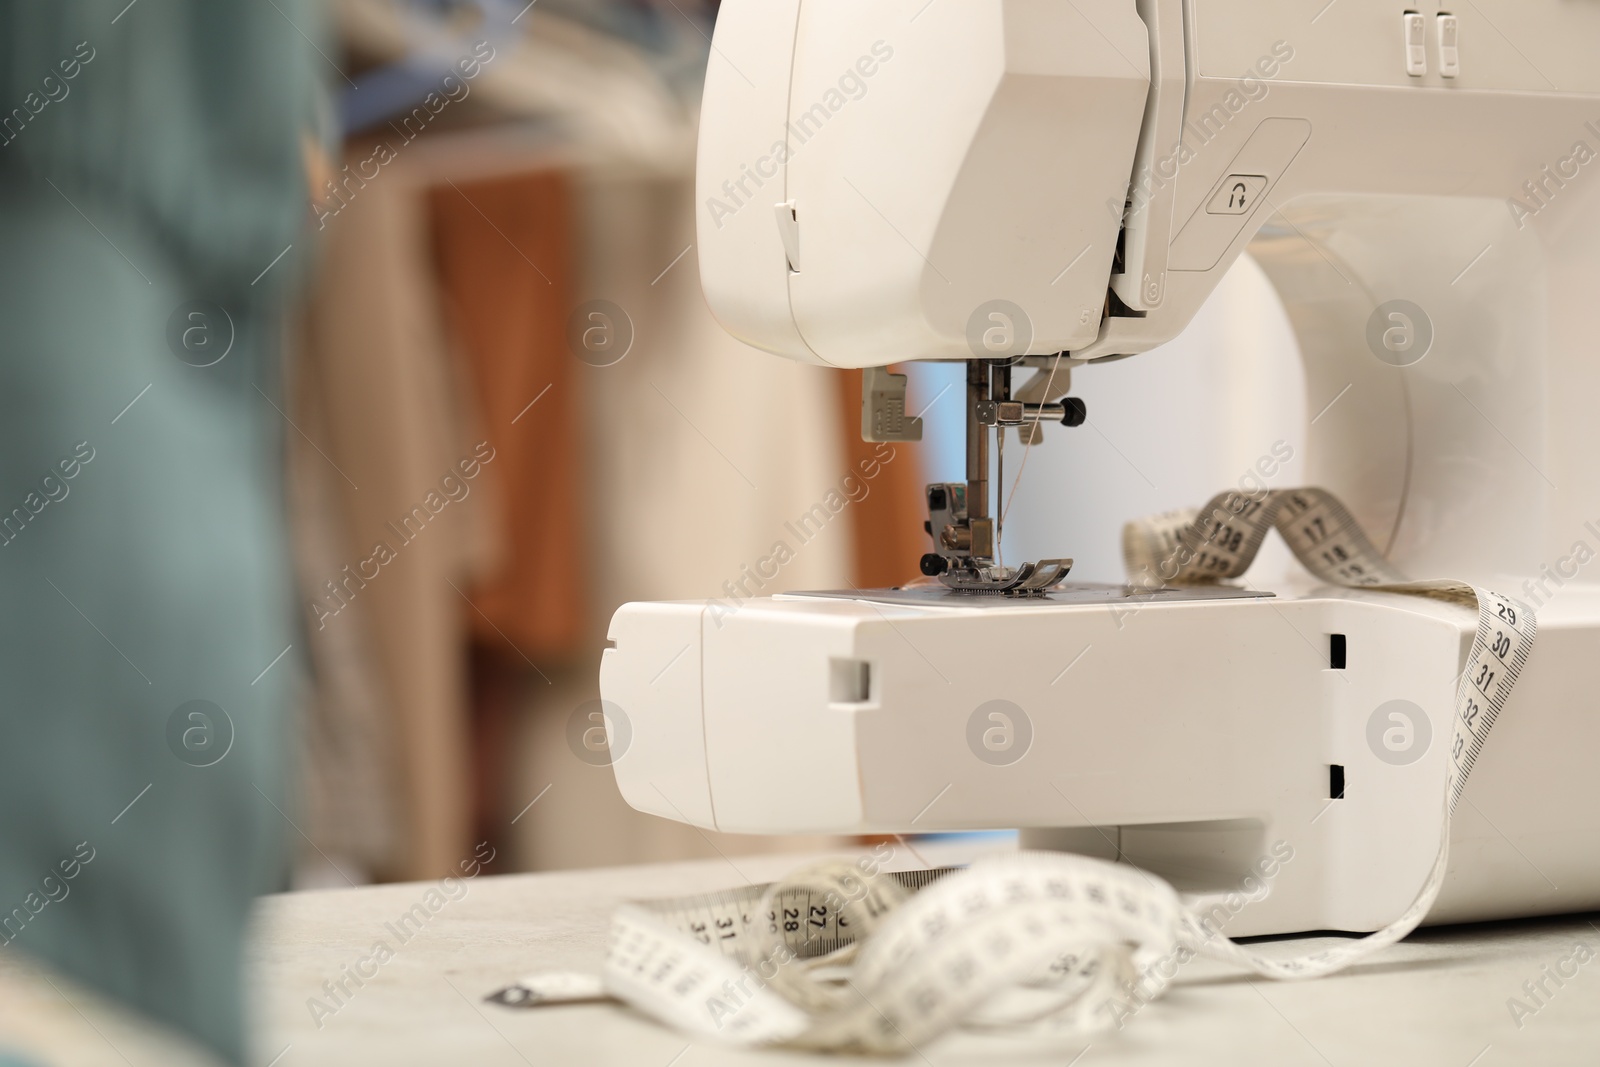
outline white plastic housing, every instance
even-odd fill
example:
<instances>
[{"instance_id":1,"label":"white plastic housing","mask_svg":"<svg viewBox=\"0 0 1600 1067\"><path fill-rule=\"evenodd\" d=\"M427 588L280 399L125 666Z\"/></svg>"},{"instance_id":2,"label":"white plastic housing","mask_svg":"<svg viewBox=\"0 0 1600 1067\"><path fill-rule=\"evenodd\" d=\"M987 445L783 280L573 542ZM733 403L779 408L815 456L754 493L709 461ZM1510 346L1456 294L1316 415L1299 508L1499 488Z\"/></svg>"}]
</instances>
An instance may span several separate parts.
<instances>
[{"instance_id":1,"label":"white plastic housing","mask_svg":"<svg viewBox=\"0 0 1600 1067\"><path fill-rule=\"evenodd\" d=\"M1068 351L1078 360L1145 351L1178 335L1260 227L1302 198L1417 197L1482 198L1504 207L1584 138L1600 88L1600 6L1560 0L1522 0L1515 7L1517 46L1470 4L1459 11L1460 67L1454 76L1408 74L1397 7L1388 0L1341 0L1310 22L1299 7L1233 0L982 0L929 4L924 0L724 0L702 110L698 181L700 263L708 302L721 323L747 343L794 359L843 367L971 357L968 323L988 301L1008 300L1031 320L1029 353ZM1246 210L1230 214L1207 210L1235 176L1263 178ZM1123 269L1113 261L1125 203L1129 205Z\"/></svg>"},{"instance_id":2,"label":"white plastic housing","mask_svg":"<svg viewBox=\"0 0 1600 1067\"><path fill-rule=\"evenodd\" d=\"M1600 592L1576 577L1600 543L1600 367L1593 334L1600 272L1600 4L1520 0L1512 40L1473 5L1460 6L1458 67L1409 72L1397 6L1385 0L1341 0L1318 13L1253 0L723 0L701 125L700 253L707 298L719 320L748 343L803 361L857 367L922 358L969 358L968 321L989 300L1015 302L1035 327L1030 353L1068 350L1077 361L1145 351L1178 335L1248 244L1284 302L1305 362L1308 479L1337 493L1398 567L1415 576L1469 579L1539 603L1535 653L1459 807L1449 879L1433 922L1600 908L1600 715ZM703 604L627 605L615 616L601 690L629 716L634 740L615 770L627 801L648 812L730 831L851 832L1020 827L1055 846L1122 856L1194 888L1227 891L1278 840L1296 849L1264 901L1245 910L1230 934L1377 928L1414 896L1437 842L1451 688L1474 623L1471 613L1392 595L1319 592L1310 596L1149 606L1132 619L1077 604L995 611L784 598L743 602L733 614ZM1364 734L1372 712L1388 699L1411 699L1434 720L1436 748L1404 767L1377 759ZM1026 758L1002 768L974 758L966 720L991 698L1026 708L1036 731ZM1404 368L1382 361L1367 336L1375 315L1394 299L1421 306L1434 338L1428 356ZM1178 449L1193 434L1230 432L1198 409L1189 425L1116 426L1115 434L1155 433ZM1335 672L1324 659L1329 633L1347 637L1349 666ZM1328 797L1331 765L1345 768L1347 796ZM829 116L793 131L820 100Z\"/></svg>"},{"instance_id":3,"label":"white plastic housing","mask_svg":"<svg viewBox=\"0 0 1600 1067\"><path fill-rule=\"evenodd\" d=\"M1034 353L1080 348L1095 340L1119 224L1120 204L1132 164L1149 85L1149 48L1146 30L1129 0L973 0L925 7L925 0L747 0L722 4L707 78L698 162L699 242L702 278L710 308L729 331L753 345L803 361L853 367L883 365L909 358L970 358L967 323L980 304L1002 298L1029 309ZM792 205L785 223L778 205Z\"/></svg>"},{"instance_id":4,"label":"white plastic housing","mask_svg":"<svg viewBox=\"0 0 1600 1067\"><path fill-rule=\"evenodd\" d=\"M602 669L602 691L629 719L632 741L613 767L623 796L640 810L725 831L761 833L893 833L1012 827L1048 829L1036 842L1125 859L1197 892L1229 893L1281 842L1294 850L1262 899L1227 928L1232 935L1317 929L1372 930L1394 919L1417 894L1438 844L1454 683L1476 627L1476 612L1400 594L1327 591L1308 596L1122 607L1065 605L995 609L925 608L802 597L747 600L732 615L719 603L627 605L615 617ZM1595 648L1600 590L1541 618L1539 643L1457 811L1449 880L1430 922L1589 910L1600 906L1600 781L1588 769L1600 741L1600 717L1571 713L1600 682ZM1423 709L1433 735L1415 763L1387 763L1369 740L1369 721L1380 706L1398 698ZM973 748L970 719L996 698L1021 707L1033 733L1024 755L1007 765L986 763ZM1331 668L1330 634L1346 636L1345 668ZM1344 797L1330 796L1333 766L1343 768Z\"/></svg>"}]
</instances>

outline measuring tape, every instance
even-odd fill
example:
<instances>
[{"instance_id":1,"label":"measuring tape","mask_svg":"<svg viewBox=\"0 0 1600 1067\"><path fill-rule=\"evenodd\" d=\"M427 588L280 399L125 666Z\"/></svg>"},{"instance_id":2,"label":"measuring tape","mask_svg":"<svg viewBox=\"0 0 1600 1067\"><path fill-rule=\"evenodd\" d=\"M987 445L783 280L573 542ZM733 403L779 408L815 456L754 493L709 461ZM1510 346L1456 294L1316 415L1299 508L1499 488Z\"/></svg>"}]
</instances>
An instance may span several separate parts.
<instances>
[{"instance_id":1,"label":"measuring tape","mask_svg":"<svg viewBox=\"0 0 1600 1067\"><path fill-rule=\"evenodd\" d=\"M1530 653L1536 633L1535 613L1520 601L1458 581L1411 581L1384 559L1343 504L1323 489L1308 488L1257 493L1231 492L1219 494L1200 510L1173 512L1128 523L1123 530L1123 551L1130 579L1135 585L1194 584L1240 577L1248 569L1269 530L1276 528L1304 567L1329 584L1422 595L1478 607L1479 627L1457 687L1447 798L1448 809L1453 812L1471 770Z\"/></svg>"},{"instance_id":2,"label":"measuring tape","mask_svg":"<svg viewBox=\"0 0 1600 1067\"><path fill-rule=\"evenodd\" d=\"M1023 852L990 857L963 869L889 873L890 846L854 861L830 860L804 868L780 883L670 901L624 905L613 919L603 977L541 974L489 998L513 1006L612 996L695 1036L727 1042L867 1053L907 1052L952 1027L1002 1027L1044 1022L1077 1033L1121 1025L1132 1009L1160 995L1183 960L1204 954L1277 979L1328 975L1401 940L1421 923L1439 894L1447 866L1450 819L1475 762L1525 663L1537 632L1533 612L1519 601L1460 582L1412 582L1386 562L1342 504L1324 490L1221 493L1201 509L1170 512L1126 524L1123 553L1132 583L1147 587L1215 582L1243 575L1271 529L1277 529L1303 566L1329 584L1423 595L1478 608L1479 626L1457 686L1440 844L1431 872L1411 905L1390 925L1364 938L1288 960L1270 958L1221 936L1163 880L1134 867L1061 853Z\"/></svg>"}]
</instances>

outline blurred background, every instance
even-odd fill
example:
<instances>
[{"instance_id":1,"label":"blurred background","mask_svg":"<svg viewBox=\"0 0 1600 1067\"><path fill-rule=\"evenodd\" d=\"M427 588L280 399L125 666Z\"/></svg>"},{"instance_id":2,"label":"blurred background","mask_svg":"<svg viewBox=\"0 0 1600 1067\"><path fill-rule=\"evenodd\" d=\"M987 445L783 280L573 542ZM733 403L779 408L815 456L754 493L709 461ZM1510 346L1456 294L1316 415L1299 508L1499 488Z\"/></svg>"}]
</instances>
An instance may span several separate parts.
<instances>
[{"instance_id":1,"label":"blurred background","mask_svg":"<svg viewBox=\"0 0 1600 1067\"><path fill-rule=\"evenodd\" d=\"M605 760L571 741L593 726L599 658L611 612L625 600L742 596L791 588L894 584L916 571L925 454L908 447L763 589L743 575L787 536L784 528L858 468L859 376L799 366L749 350L718 328L699 297L693 180L696 116L716 5L698 2L402 3L358 0L332 4L329 67L338 137L310 208L318 255L291 340L289 495L299 599L306 607L309 679L297 887L436 877L485 840L497 850L496 872L605 865L774 847L758 840L714 841L700 831L635 813L620 801ZM465 457L493 455L414 540L402 521ZM380 541L394 547L394 561L367 565Z\"/></svg>"},{"instance_id":2,"label":"blurred background","mask_svg":"<svg viewBox=\"0 0 1600 1067\"><path fill-rule=\"evenodd\" d=\"M0 803L37 814L0 834L0 894L21 902L86 832L99 850L66 913L5 938L235 1056L241 1047L237 944L252 894L440 878L490 846L494 874L809 849L844 842L716 835L632 811L592 739L607 621L622 602L897 585L915 576L926 543L923 484L965 477L960 365L904 364L927 436L861 476L860 374L799 365L746 347L719 328L699 294L694 159L701 83L713 50L716 0L81 0L47 5L0 0L0 82L18 107L0 114L0 318L7 346L0 490L19 502L84 427L96 427L109 494L59 506L0 561L0 592L13 604L0 652L20 699L0 777ZM1204 502L1286 441L1295 455L1271 484L1297 484L1306 400L1293 338L1261 272L1244 259L1184 337L1148 355L1075 372L1088 424L1007 453L1005 548L1015 559L1072 555L1084 580L1120 580L1120 525L1133 516ZM828 498L846 501L818 536L797 546L785 526ZM176 720L196 697L229 729L219 756L210 718ZM1267 582L1289 557L1273 542L1251 575ZM780 540L795 550L775 576L757 570ZM1199 424L1209 431L1178 442L1170 427Z\"/></svg>"}]
</instances>

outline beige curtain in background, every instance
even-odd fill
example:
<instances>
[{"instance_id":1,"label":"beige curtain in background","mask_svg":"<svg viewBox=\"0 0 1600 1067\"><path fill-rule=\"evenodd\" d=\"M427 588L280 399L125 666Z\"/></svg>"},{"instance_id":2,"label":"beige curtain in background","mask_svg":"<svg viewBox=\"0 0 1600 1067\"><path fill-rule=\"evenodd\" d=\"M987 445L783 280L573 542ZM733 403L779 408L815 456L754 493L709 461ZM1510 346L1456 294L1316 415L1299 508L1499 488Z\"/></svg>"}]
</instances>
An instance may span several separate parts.
<instances>
[{"instance_id":1,"label":"beige curtain in background","mask_svg":"<svg viewBox=\"0 0 1600 1067\"><path fill-rule=\"evenodd\" d=\"M623 601L717 597L849 473L860 459L858 379L753 351L721 330L700 296L690 178L615 171L571 178L529 165L462 168L441 145L388 166L326 224L323 264L305 320L295 461L301 503L296 536L305 598L334 606L325 587L387 540L397 556L330 618L308 613L318 687L307 781L317 845L387 878L434 878L471 850L473 786L467 664L472 642L522 672L507 784L491 820L512 847L501 870L588 866L814 847L824 840L729 838L635 812L622 802L610 770L579 761L565 740L568 717L597 695L598 664L609 616ZM900 445L866 501L850 505L761 592L899 582L913 574L922 543L917 450ZM568 319L580 304L600 298L622 307L635 335L626 359L608 368L582 363L566 343ZM450 504L410 544L395 545L394 526L482 439L496 448L464 504Z\"/></svg>"},{"instance_id":2,"label":"beige curtain in background","mask_svg":"<svg viewBox=\"0 0 1600 1067\"><path fill-rule=\"evenodd\" d=\"M321 267L306 315L300 373L308 409L319 414L318 434L298 434L302 470L320 461L338 475L327 480L337 500L341 569L324 577L308 572L306 598L338 613L321 619L308 607L314 663L353 661L361 646L339 648L347 629L364 633L374 677L368 688L390 735L395 815L401 830L387 856L373 859L373 874L381 878L435 879L469 853L467 754L463 630L464 592L492 558L483 511L497 491L493 478L476 477L464 501L450 501L427 521L411 517L474 452L476 416L443 339L425 199L401 162L391 164L325 223ZM330 836L360 834L369 822L364 808L354 805L326 813ZM325 684L335 675L329 670L318 679L323 718L355 715ZM346 563L360 576L380 543L394 554L371 581L347 583ZM337 780L344 772L341 761L328 758L306 768L310 782ZM327 580L343 591L343 602L328 593ZM354 148L352 159L371 153Z\"/></svg>"}]
</instances>

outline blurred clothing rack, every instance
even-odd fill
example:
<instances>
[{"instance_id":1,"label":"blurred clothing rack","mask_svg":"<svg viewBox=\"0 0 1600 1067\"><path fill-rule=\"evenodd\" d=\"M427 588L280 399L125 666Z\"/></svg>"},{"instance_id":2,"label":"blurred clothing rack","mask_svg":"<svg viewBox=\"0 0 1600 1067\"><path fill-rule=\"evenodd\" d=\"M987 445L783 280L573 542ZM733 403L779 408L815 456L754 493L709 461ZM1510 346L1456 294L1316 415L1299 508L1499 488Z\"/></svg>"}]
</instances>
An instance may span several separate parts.
<instances>
[{"instance_id":1,"label":"blurred clothing rack","mask_svg":"<svg viewBox=\"0 0 1600 1067\"><path fill-rule=\"evenodd\" d=\"M529 121L555 128L573 156L593 166L625 165L663 172L683 172L692 166L699 79L707 55L709 29L676 12L700 6L688 0L671 15L643 16L656 5L583 0L582 4L548 0L524 6L510 0L404 2L400 0L339 0L334 9L338 29L352 55L379 66L344 91L341 113L351 134L407 111L442 81L456 59L477 42L487 42L496 52L471 87L501 120ZM356 102L370 88L377 101Z\"/></svg>"},{"instance_id":2,"label":"blurred clothing rack","mask_svg":"<svg viewBox=\"0 0 1600 1067\"><path fill-rule=\"evenodd\" d=\"M466 95L444 107L409 141L387 121L347 140L320 221L324 261L306 312L296 398L310 440L295 441L295 516L303 598L312 604L357 561L479 441L494 451L462 501L450 503L331 619L308 612L316 692L306 734L309 855L310 883L439 876L488 837L520 867L589 865L712 854L701 832L626 809L607 770L580 763L564 739L568 715L597 695L595 677L608 616L624 600L716 597L859 463L859 377L755 355L713 322L698 291L692 174L699 77L709 42L673 5L542 1L511 20ZM914 450L903 447L863 497L763 590L893 583L912 576L919 553L920 468ZM358 94L390 83L363 75L416 54L420 35L433 33L432 57L484 39L470 15L482 5L340 0L335 9ZM587 367L569 348L567 320L581 302L602 297L626 309L636 338L628 357L613 367ZM387 142L394 157L371 179L357 166ZM738 851L771 846L749 841L716 846Z\"/></svg>"}]
</instances>

